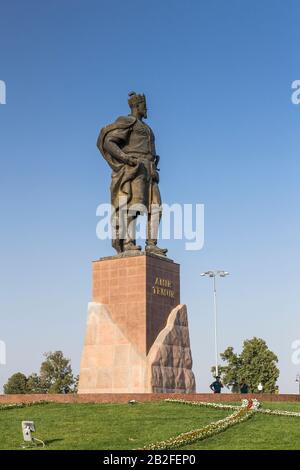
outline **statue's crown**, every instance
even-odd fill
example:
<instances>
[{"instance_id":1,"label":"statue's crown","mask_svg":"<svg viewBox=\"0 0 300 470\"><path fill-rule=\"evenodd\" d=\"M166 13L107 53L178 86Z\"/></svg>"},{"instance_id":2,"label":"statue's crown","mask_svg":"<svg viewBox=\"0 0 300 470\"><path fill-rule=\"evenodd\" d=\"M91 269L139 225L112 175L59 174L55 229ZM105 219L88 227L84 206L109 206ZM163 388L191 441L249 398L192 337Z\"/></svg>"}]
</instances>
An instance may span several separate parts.
<instances>
[{"instance_id":1,"label":"statue's crown","mask_svg":"<svg viewBox=\"0 0 300 470\"><path fill-rule=\"evenodd\" d=\"M132 107L138 104L143 102L144 104L146 101L146 99L144 94L137 94L133 91L129 93L128 94L129 97L128 102L129 106Z\"/></svg>"}]
</instances>

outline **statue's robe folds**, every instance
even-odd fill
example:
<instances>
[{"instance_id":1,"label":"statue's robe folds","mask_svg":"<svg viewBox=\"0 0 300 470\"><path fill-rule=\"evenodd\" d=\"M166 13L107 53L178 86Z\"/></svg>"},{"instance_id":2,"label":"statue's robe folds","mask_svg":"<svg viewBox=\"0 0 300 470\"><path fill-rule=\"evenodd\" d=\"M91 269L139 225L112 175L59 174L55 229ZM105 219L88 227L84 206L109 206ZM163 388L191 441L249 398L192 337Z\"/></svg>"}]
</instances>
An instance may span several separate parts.
<instances>
[{"instance_id":1,"label":"statue's robe folds","mask_svg":"<svg viewBox=\"0 0 300 470\"><path fill-rule=\"evenodd\" d=\"M158 185L158 174L156 168L156 156L153 133L150 127L133 116L121 116L112 124L108 125L102 129L98 138L97 145L102 154L112 170L111 191L111 202L115 210L115 216L125 203L128 209L134 205L144 205L150 213L151 211L151 204L161 205L161 200ZM105 147L105 138L113 132L114 140L124 153L130 155L134 155L137 159L137 165L131 166L113 157Z\"/></svg>"}]
</instances>

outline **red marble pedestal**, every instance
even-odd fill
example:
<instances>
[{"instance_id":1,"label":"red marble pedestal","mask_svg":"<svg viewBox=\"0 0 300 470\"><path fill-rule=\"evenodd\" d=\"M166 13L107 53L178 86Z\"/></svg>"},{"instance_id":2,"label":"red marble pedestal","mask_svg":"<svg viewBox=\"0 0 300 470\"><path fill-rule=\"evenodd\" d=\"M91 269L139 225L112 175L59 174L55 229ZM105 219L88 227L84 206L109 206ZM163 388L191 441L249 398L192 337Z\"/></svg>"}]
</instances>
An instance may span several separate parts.
<instances>
[{"instance_id":1,"label":"red marble pedestal","mask_svg":"<svg viewBox=\"0 0 300 470\"><path fill-rule=\"evenodd\" d=\"M79 386L79 393L131 393L162 392L191 393L195 391L195 380L193 376L186 307L180 304L180 266L169 259L143 252L139 252L130 256L117 256L104 258L93 263L93 300L89 305L86 335L82 355Z\"/></svg>"}]
</instances>

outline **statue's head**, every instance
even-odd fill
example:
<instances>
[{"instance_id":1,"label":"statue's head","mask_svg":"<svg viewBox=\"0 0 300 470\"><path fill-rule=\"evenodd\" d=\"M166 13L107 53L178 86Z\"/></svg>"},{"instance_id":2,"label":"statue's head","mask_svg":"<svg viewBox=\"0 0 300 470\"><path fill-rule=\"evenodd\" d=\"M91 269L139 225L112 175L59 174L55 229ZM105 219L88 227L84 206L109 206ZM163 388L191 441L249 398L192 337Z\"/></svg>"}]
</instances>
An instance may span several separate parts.
<instances>
[{"instance_id":1,"label":"statue's head","mask_svg":"<svg viewBox=\"0 0 300 470\"><path fill-rule=\"evenodd\" d=\"M139 118L147 118L147 113L146 98L144 94L141 95L134 92L130 92L129 95L128 103L130 107L131 111L131 113L135 116Z\"/></svg>"}]
</instances>

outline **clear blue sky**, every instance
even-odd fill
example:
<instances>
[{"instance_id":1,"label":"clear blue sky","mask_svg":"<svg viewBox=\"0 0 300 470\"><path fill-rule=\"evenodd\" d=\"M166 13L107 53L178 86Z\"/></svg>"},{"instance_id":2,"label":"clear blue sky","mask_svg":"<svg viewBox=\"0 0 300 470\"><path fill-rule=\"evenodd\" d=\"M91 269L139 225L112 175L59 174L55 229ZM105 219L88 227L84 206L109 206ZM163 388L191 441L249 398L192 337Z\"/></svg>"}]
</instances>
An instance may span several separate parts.
<instances>
[{"instance_id":1,"label":"clear blue sky","mask_svg":"<svg viewBox=\"0 0 300 470\"><path fill-rule=\"evenodd\" d=\"M211 284L208 279L200 278L200 273L210 268L224 268L233 274L220 282L220 350L232 344L239 351L244 338L262 337L279 356L281 372L279 385L282 392L296 392L295 375L300 369L291 362L291 342L300 338L299 302L299 133L300 107L291 103L291 81L300 79L299 56L299 24L300 6L298 0L280 0L146 1L55 0L50 2L2 0L0 15L0 79L7 83L7 104L0 106L1 197L0 338L7 343L7 366L0 366L0 386L12 373L20 370L29 373L37 370L45 351L60 349L71 358L74 369L78 370L85 327L87 302L91 299L91 260L113 253L109 242L100 242L95 236L97 204L109 201L109 170L95 146L98 130L121 114L127 114L127 93L131 90L143 92L148 96L149 122L157 135L157 152L161 155L161 191L165 202L205 203L205 247L200 252L186 252L182 241L167 242L170 256L181 264L182 299L188 306L194 364L199 391L207 391L211 379L210 368L214 361Z\"/></svg>"}]
</instances>

